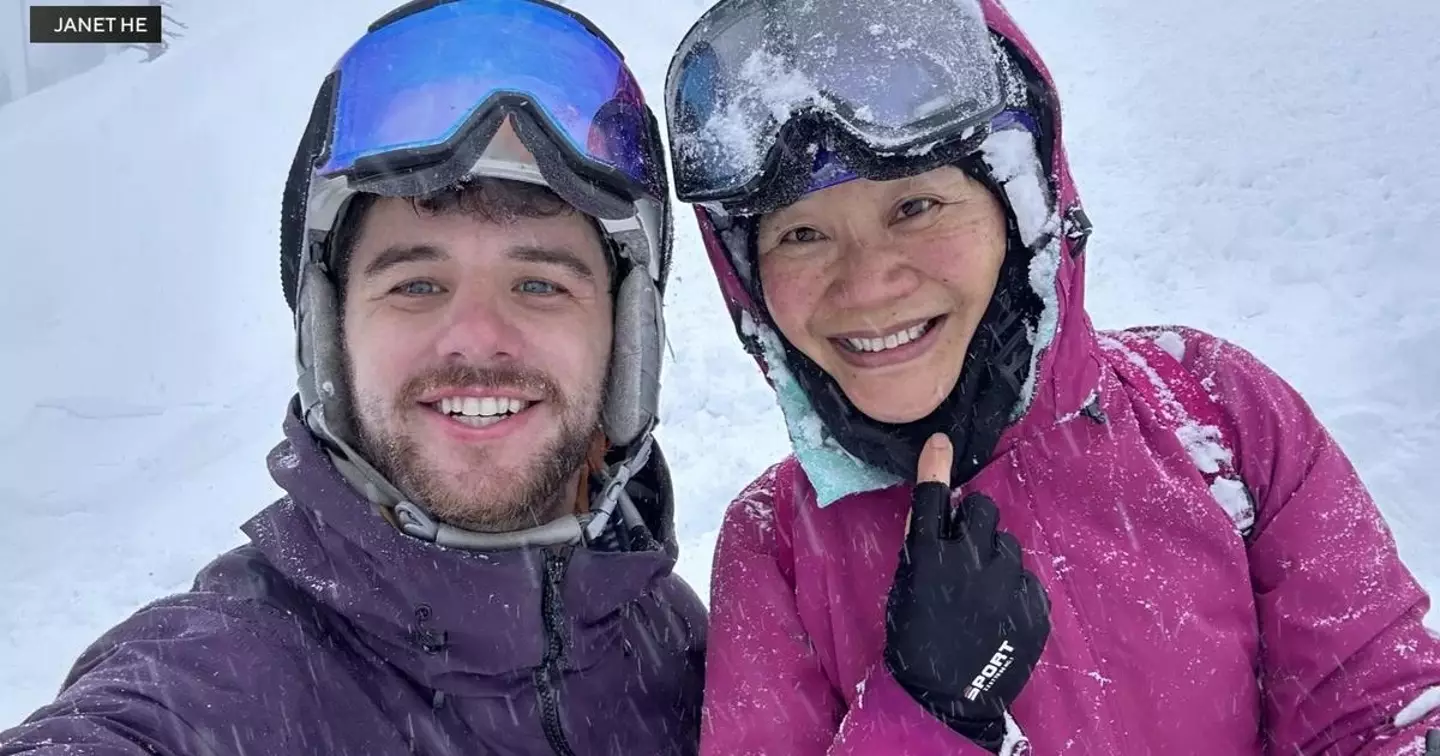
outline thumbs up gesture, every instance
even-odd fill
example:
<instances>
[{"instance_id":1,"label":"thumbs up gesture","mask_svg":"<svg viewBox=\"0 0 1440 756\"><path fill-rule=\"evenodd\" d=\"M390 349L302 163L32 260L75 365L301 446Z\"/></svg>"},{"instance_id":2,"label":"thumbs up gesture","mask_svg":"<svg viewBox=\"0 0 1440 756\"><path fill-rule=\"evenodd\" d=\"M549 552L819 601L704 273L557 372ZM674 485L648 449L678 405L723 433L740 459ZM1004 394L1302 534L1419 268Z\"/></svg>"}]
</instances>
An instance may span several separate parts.
<instances>
[{"instance_id":1,"label":"thumbs up gesture","mask_svg":"<svg viewBox=\"0 0 1440 756\"><path fill-rule=\"evenodd\" d=\"M1004 714L1030 677L1050 634L1049 599L1037 578L1023 567L1021 549L1015 537L998 529L1000 513L992 499L974 492L952 506L949 484L953 447L946 436L937 433L928 441L920 457L906 538L888 600L886 663L894 678L923 706L962 735L997 753L1005 736Z\"/></svg>"}]
</instances>

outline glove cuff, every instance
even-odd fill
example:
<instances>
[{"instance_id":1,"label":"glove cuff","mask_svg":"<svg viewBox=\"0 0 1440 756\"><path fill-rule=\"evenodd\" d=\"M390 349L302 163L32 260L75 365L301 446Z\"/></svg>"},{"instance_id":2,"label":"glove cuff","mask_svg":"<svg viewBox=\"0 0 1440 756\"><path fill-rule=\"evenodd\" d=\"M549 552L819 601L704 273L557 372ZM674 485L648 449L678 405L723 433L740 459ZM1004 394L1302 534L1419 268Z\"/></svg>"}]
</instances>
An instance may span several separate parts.
<instances>
[{"instance_id":1,"label":"glove cuff","mask_svg":"<svg viewBox=\"0 0 1440 756\"><path fill-rule=\"evenodd\" d=\"M1006 739L1007 723L1003 705L987 696L973 702L943 694L916 688L897 676L897 682L925 709L955 732L993 753L999 754Z\"/></svg>"}]
</instances>

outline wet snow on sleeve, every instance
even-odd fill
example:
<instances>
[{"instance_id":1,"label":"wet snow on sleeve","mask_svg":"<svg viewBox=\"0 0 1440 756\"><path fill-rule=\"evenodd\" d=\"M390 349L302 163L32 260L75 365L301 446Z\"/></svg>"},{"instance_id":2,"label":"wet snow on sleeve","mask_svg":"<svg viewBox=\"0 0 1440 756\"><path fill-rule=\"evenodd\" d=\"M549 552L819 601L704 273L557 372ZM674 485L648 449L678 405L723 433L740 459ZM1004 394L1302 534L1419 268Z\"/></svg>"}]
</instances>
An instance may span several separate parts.
<instances>
[{"instance_id":1,"label":"wet snow on sleeve","mask_svg":"<svg viewBox=\"0 0 1440 756\"><path fill-rule=\"evenodd\" d=\"M1201 471L1208 474L1218 473L1221 469L1221 465L1232 461L1232 453L1221 445L1220 430L1214 426L1203 426L1186 416L1186 421L1176 430L1176 434L1186 449L1192 460Z\"/></svg>"},{"instance_id":2,"label":"wet snow on sleeve","mask_svg":"<svg viewBox=\"0 0 1440 756\"><path fill-rule=\"evenodd\" d=\"M737 506L741 506L753 525L762 531L770 531L773 527L775 517L773 499L776 478L779 466L774 464L763 474L746 487L736 498Z\"/></svg>"},{"instance_id":3,"label":"wet snow on sleeve","mask_svg":"<svg viewBox=\"0 0 1440 756\"><path fill-rule=\"evenodd\" d=\"M1236 524L1237 528L1243 532L1254 525L1255 507L1249 493L1242 482L1231 478L1220 477L1215 480L1210 487L1211 494Z\"/></svg>"},{"instance_id":4,"label":"wet snow on sleeve","mask_svg":"<svg viewBox=\"0 0 1440 756\"><path fill-rule=\"evenodd\" d=\"M1395 718L1394 723L1397 728L1403 728L1414 724L1440 709L1440 686L1430 688L1424 692L1416 699L1399 712Z\"/></svg>"},{"instance_id":5,"label":"wet snow on sleeve","mask_svg":"<svg viewBox=\"0 0 1440 756\"><path fill-rule=\"evenodd\" d=\"M1146 361L1143 356L1127 347L1122 341L1101 333L1097 338L1103 349L1117 352L1142 371L1153 387L1161 406L1153 409L1176 425L1175 435L1201 473L1214 474L1233 461L1233 454L1224 444L1220 429L1212 425L1203 425L1191 416L1157 372ZM1242 481L1223 478L1216 479L1209 489L1213 497L1242 532L1254 524L1254 506ZM1175 345L1173 339L1168 346L1159 344L1169 352ZM1179 343L1183 350L1184 341L1180 338Z\"/></svg>"},{"instance_id":6,"label":"wet snow on sleeve","mask_svg":"<svg viewBox=\"0 0 1440 756\"><path fill-rule=\"evenodd\" d=\"M1201 472L1214 473L1219 472L1221 463L1229 463L1232 458L1231 452L1222 445L1220 429L1214 426L1202 425L1192 418L1152 366L1138 353L1130 349L1120 341L1102 334L1098 339L1103 349L1120 352L1124 358L1142 371L1155 390L1155 394L1163 406L1154 408L1179 426L1175 433Z\"/></svg>"},{"instance_id":7,"label":"wet snow on sleeve","mask_svg":"<svg viewBox=\"0 0 1440 756\"><path fill-rule=\"evenodd\" d=\"M1154 335L1154 342L1178 361L1183 361L1186 353L1186 344L1183 337L1179 333L1172 331L1160 331Z\"/></svg>"},{"instance_id":8,"label":"wet snow on sleeve","mask_svg":"<svg viewBox=\"0 0 1440 756\"><path fill-rule=\"evenodd\" d=\"M1007 711L1004 715L1006 726L1005 734L999 752L999 756L1016 756L1020 754L1029 752L1029 741L1012 715Z\"/></svg>"}]
</instances>

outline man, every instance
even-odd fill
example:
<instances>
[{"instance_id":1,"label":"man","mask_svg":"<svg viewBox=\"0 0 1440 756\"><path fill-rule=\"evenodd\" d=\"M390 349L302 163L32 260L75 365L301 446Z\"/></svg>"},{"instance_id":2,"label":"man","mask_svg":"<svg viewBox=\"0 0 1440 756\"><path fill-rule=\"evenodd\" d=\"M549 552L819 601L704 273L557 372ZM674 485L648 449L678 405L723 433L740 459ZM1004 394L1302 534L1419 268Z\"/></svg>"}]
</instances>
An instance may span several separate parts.
<instances>
[{"instance_id":1,"label":"man","mask_svg":"<svg viewBox=\"0 0 1440 756\"><path fill-rule=\"evenodd\" d=\"M190 592L150 604L99 639L79 660L55 701L0 737L0 754L459 754L463 753L682 754L697 750L706 616L696 594L671 572L675 559L671 491L664 459L653 440L662 336L660 300L668 265L669 205L658 127L617 51L582 17L541 0L419 1L390 13L348 51L322 87L287 183L282 230L282 279L296 316L300 385L269 468L287 495L243 526L251 541L203 569Z\"/></svg>"}]
</instances>

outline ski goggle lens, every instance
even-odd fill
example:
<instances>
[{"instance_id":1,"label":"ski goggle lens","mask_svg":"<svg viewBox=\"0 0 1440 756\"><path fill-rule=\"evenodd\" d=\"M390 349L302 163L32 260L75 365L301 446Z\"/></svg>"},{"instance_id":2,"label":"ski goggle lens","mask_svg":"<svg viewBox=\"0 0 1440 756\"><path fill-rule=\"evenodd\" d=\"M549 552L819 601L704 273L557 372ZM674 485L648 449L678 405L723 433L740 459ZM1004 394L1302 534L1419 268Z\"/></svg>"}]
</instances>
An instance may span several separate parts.
<instances>
[{"instance_id":1,"label":"ski goggle lens","mask_svg":"<svg viewBox=\"0 0 1440 756\"><path fill-rule=\"evenodd\" d=\"M794 116L813 112L828 117L879 152L899 154L984 124L1003 107L1005 98L988 29L977 0L828 0L819 3L788 0L727 0L709 11L685 37L672 60L666 99L677 194L684 201L724 200L753 190L773 161L781 128Z\"/></svg>"},{"instance_id":2,"label":"ski goggle lens","mask_svg":"<svg viewBox=\"0 0 1440 756\"><path fill-rule=\"evenodd\" d=\"M618 53L594 31L564 10L525 0L464 0L438 5L393 22L369 34L352 47L337 65L338 83L327 159L317 172L324 177L349 172L366 159L443 151L469 122L498 94L519 95L529 100L574 153L647 189L662 185L655 174L659 146L654 144L640 89Z\"/></svg>"}]
</instances>

